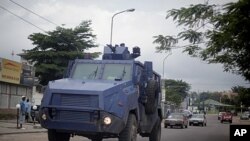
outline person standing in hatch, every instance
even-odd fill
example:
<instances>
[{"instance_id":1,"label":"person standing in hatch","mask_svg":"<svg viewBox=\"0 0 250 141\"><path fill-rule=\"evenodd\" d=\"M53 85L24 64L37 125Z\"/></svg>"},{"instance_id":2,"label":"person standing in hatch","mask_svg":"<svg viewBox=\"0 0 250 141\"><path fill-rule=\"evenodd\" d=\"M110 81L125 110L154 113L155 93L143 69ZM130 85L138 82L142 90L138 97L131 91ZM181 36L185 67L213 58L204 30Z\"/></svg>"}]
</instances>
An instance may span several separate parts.
<instances>
[{"instance_id":1,"label":"person standing in hatch","mask_svg":"<svg viewBox=\"0 0 250 141\"><path fill-rule=\"evenodd\" d=\"M24 126L23 125L25 121L26 108L25 104L26 105L25 103L27 102L25 102L26 98L25 96L22 96L22 100L20 102L19 119L20 129L26 129L22 127Z\"/></svg>"}]
</instances>

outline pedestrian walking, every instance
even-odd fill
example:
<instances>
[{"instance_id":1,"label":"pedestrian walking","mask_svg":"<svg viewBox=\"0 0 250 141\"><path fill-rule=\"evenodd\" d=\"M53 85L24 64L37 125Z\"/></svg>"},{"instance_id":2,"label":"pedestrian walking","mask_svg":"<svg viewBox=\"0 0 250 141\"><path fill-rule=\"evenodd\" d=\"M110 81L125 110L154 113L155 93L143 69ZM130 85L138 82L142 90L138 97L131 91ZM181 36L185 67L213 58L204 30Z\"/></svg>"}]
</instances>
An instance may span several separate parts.
<instances>
[{"instance_id":1,"label":"pedestrian walking","mask_svg":"<svg viewBox=\"0 0 250 141\"><path fill-rule=\"evenodd\" d=\"M32 117L31 119L31 104L28 98L25 104L26 113L25 116L26 122L31 121Z\"/></svg>"},{"instance_id":2,"label":"pedestrian walking","mask_svg":"<svg viewBox=\"0 0 250 141\"><path fill-rule=\"evenodd\" d=\"M25 103L26 97L24 96L22 96L22 98L20 102L19 118L20 129L26 129L22 127L24 126L23 125L25 121L25 116L26 112Z\"/></svg>"}]
</instances>

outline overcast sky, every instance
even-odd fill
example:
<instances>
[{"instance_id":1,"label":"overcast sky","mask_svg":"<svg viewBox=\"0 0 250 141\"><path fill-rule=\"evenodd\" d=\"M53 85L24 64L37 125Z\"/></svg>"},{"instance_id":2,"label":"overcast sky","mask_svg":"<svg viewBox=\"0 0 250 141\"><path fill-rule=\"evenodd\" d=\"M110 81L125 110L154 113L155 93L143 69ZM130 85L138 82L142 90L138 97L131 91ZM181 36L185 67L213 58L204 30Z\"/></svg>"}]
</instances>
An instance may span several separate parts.
<instances>
[{"instance_id":1,"label":"overcast sky","mask_svg":"<svg viewBox=\"0 0 250 141\"><path fill-rule=\"evenodd\" d=\"M110 39L110 32L111 18L114 13L131 8L137 9L131 13L123 13L116 16L114 20L113 37L113 44L117 44L124 43L128 46L130 50L135 46L139 46L141 48L142 56L137 59L143 62L146 61L153 61L154 68L159 74L163 75L163 60L167 53L155 53L155 44L153 44L153 36L161 34L166 35L175 35L182 29L177 27L171 19L166 20L165 17L167 11L173 8L178 8L188 6L191 4L204 3L204 0L43 0L39 1L35 0L12 0L22 5L36 13L52 21L58 25L65 24L65 28L73 28L78 25L84 20L92 20L92 25L93 33L97 35L96 43L100 46L89 51L97 51L102 52L103 46L109 43ZM207 64L199 59L183 54L181 49L172 50L172 54L165 60L165 69L164 74L165 78L171 79L182 80L190 84L192 88L191 91L223 91L230 90L232 86L240 85L249 87L249 83L245 81L242 77L229 73L223 72L223 67L219 64ZM0 8L0 57L20 61L20 57L11 55L12 50L16 54L21 53L23 49L30 49L34 47L31 42L27 37L33 33L44 32L25 22ZM56 26L44 20L16 5L9 0L0 0L0 6L5 8L46 31L54 30ZM234 1L236 0L220 0L218 3L217 0L210 0L209 3L222 4Z\"/></svg>"}]
</instances>

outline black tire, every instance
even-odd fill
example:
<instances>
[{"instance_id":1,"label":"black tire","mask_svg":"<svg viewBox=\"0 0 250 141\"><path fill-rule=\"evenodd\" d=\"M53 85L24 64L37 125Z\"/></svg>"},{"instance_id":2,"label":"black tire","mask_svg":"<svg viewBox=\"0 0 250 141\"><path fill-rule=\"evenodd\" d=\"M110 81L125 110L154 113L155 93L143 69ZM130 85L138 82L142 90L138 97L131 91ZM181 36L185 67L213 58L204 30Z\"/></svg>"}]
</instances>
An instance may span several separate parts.
<instances>
[{"instance_id":1,"label":"black tire","mask_svg":"<svg viewBox=\"0 0 250 141\"><path fill-rule=\"evenodd\" d=\"M149 137L149 141L160 141L161 139L161 121L159 117L155 124L153 129L152 130L152 131Z\"/></svg>"},{"instance_id":2,"label":"black tire","mask_svg":"<svg viewBox=\"0 0 250 141\"><path fill-rule=\"evenodd\" d=\"M57 131L52 129L48 129L48 141L69 141L70 139L70 134L69 133L65 133L57 132Z\"/></svg>"},{"instance_id":3,"label":"black tire","mask_svg":"<svg viewBox=\"0 0 250 141\"><path fill-rule=\"evenodd\" d=\"M103 138L99 136L95 136L91 138L91 141L102 141Z\"/></svg>"},{"instance_id":4,"label":"black tire","mask_svg":"<svg viewBox=\"0 0 250 141\"><path fill-rule=\"evenodd\" d=\"M185 125L185 128L188 128L188 125Z\"/></svg>"},{"instance_id":5,"label":"black tire","mask_svg":"<svg viewBox=\"0 0 250 141\"><path fill-rule=\"evenodd\" d=\"M181 126L182 130L184 128L184 124L182 124Z\"/></svg>"},{"instance_id":6,"label":"black tire","mask_svg":"<svg viewBox=\"0 0 250 141\"><path fill-rule=\"evenodd\" d=\"M168 127L165 123L164 126L164 128L167 128Z\"/></svg>"},{"instance_id":7,"label":"black tire","mask_svg":"<svg viewBox=\"0 0 250 141\"><path fill-rule=\"evenodd\" d=\"M136 141L137 139L137 123L136 118L134 114L129 114L129 115L126 126L120 134L119 137L119 141Z\"/></svg>"},{"instance_id":8,"label":"black tire","mask_svg":"<svg viewBox=\"0 0 250 141\"><path fill-rule=\"evenodd\" d=\"M157 106L157 100L156 96L157 92L157 84L155 80L149 80L147 84L146 91L147 98L147 102L145 104L145 110L146 114L154 114L156 112Z\"/></svg>"},{"instance_id":9,"label":"black tire","mask_svg":"<svg viewBox=\"0 0 250 141\"><path fill-rule=\"evenodd\" d=\"M189 126L192 126L191 122L190 124L189 122Z\"/></svg>"}]
</instances>

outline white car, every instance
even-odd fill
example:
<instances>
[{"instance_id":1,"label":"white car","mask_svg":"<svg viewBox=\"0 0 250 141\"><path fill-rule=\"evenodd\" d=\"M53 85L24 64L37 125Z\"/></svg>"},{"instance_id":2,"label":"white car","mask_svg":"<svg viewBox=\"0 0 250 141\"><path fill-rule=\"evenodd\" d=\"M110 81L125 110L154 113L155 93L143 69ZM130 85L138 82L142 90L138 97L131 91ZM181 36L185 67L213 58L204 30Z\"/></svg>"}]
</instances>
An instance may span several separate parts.
<instances>
[{"instance_id":1,"label":"white car","mask_svg":"<svg viewBox=\"0 0 250 141\"><path fill-rule=\"evenodd\" d=\"M206 116L203 114L193 114L191 118L189 120L189 126L196 125L206 126L207 124Z\"/></svg>"},{"instance_id":2,"label":"white car","mask_svg":"<svg viewBox=\"0 0 250 141\"><path fill-rule=\"evenodd\" d=\"M243 113L240 117L241 120L249 120L250 114L247 110L246 112Z\"/></svg>"}]
</instances>

